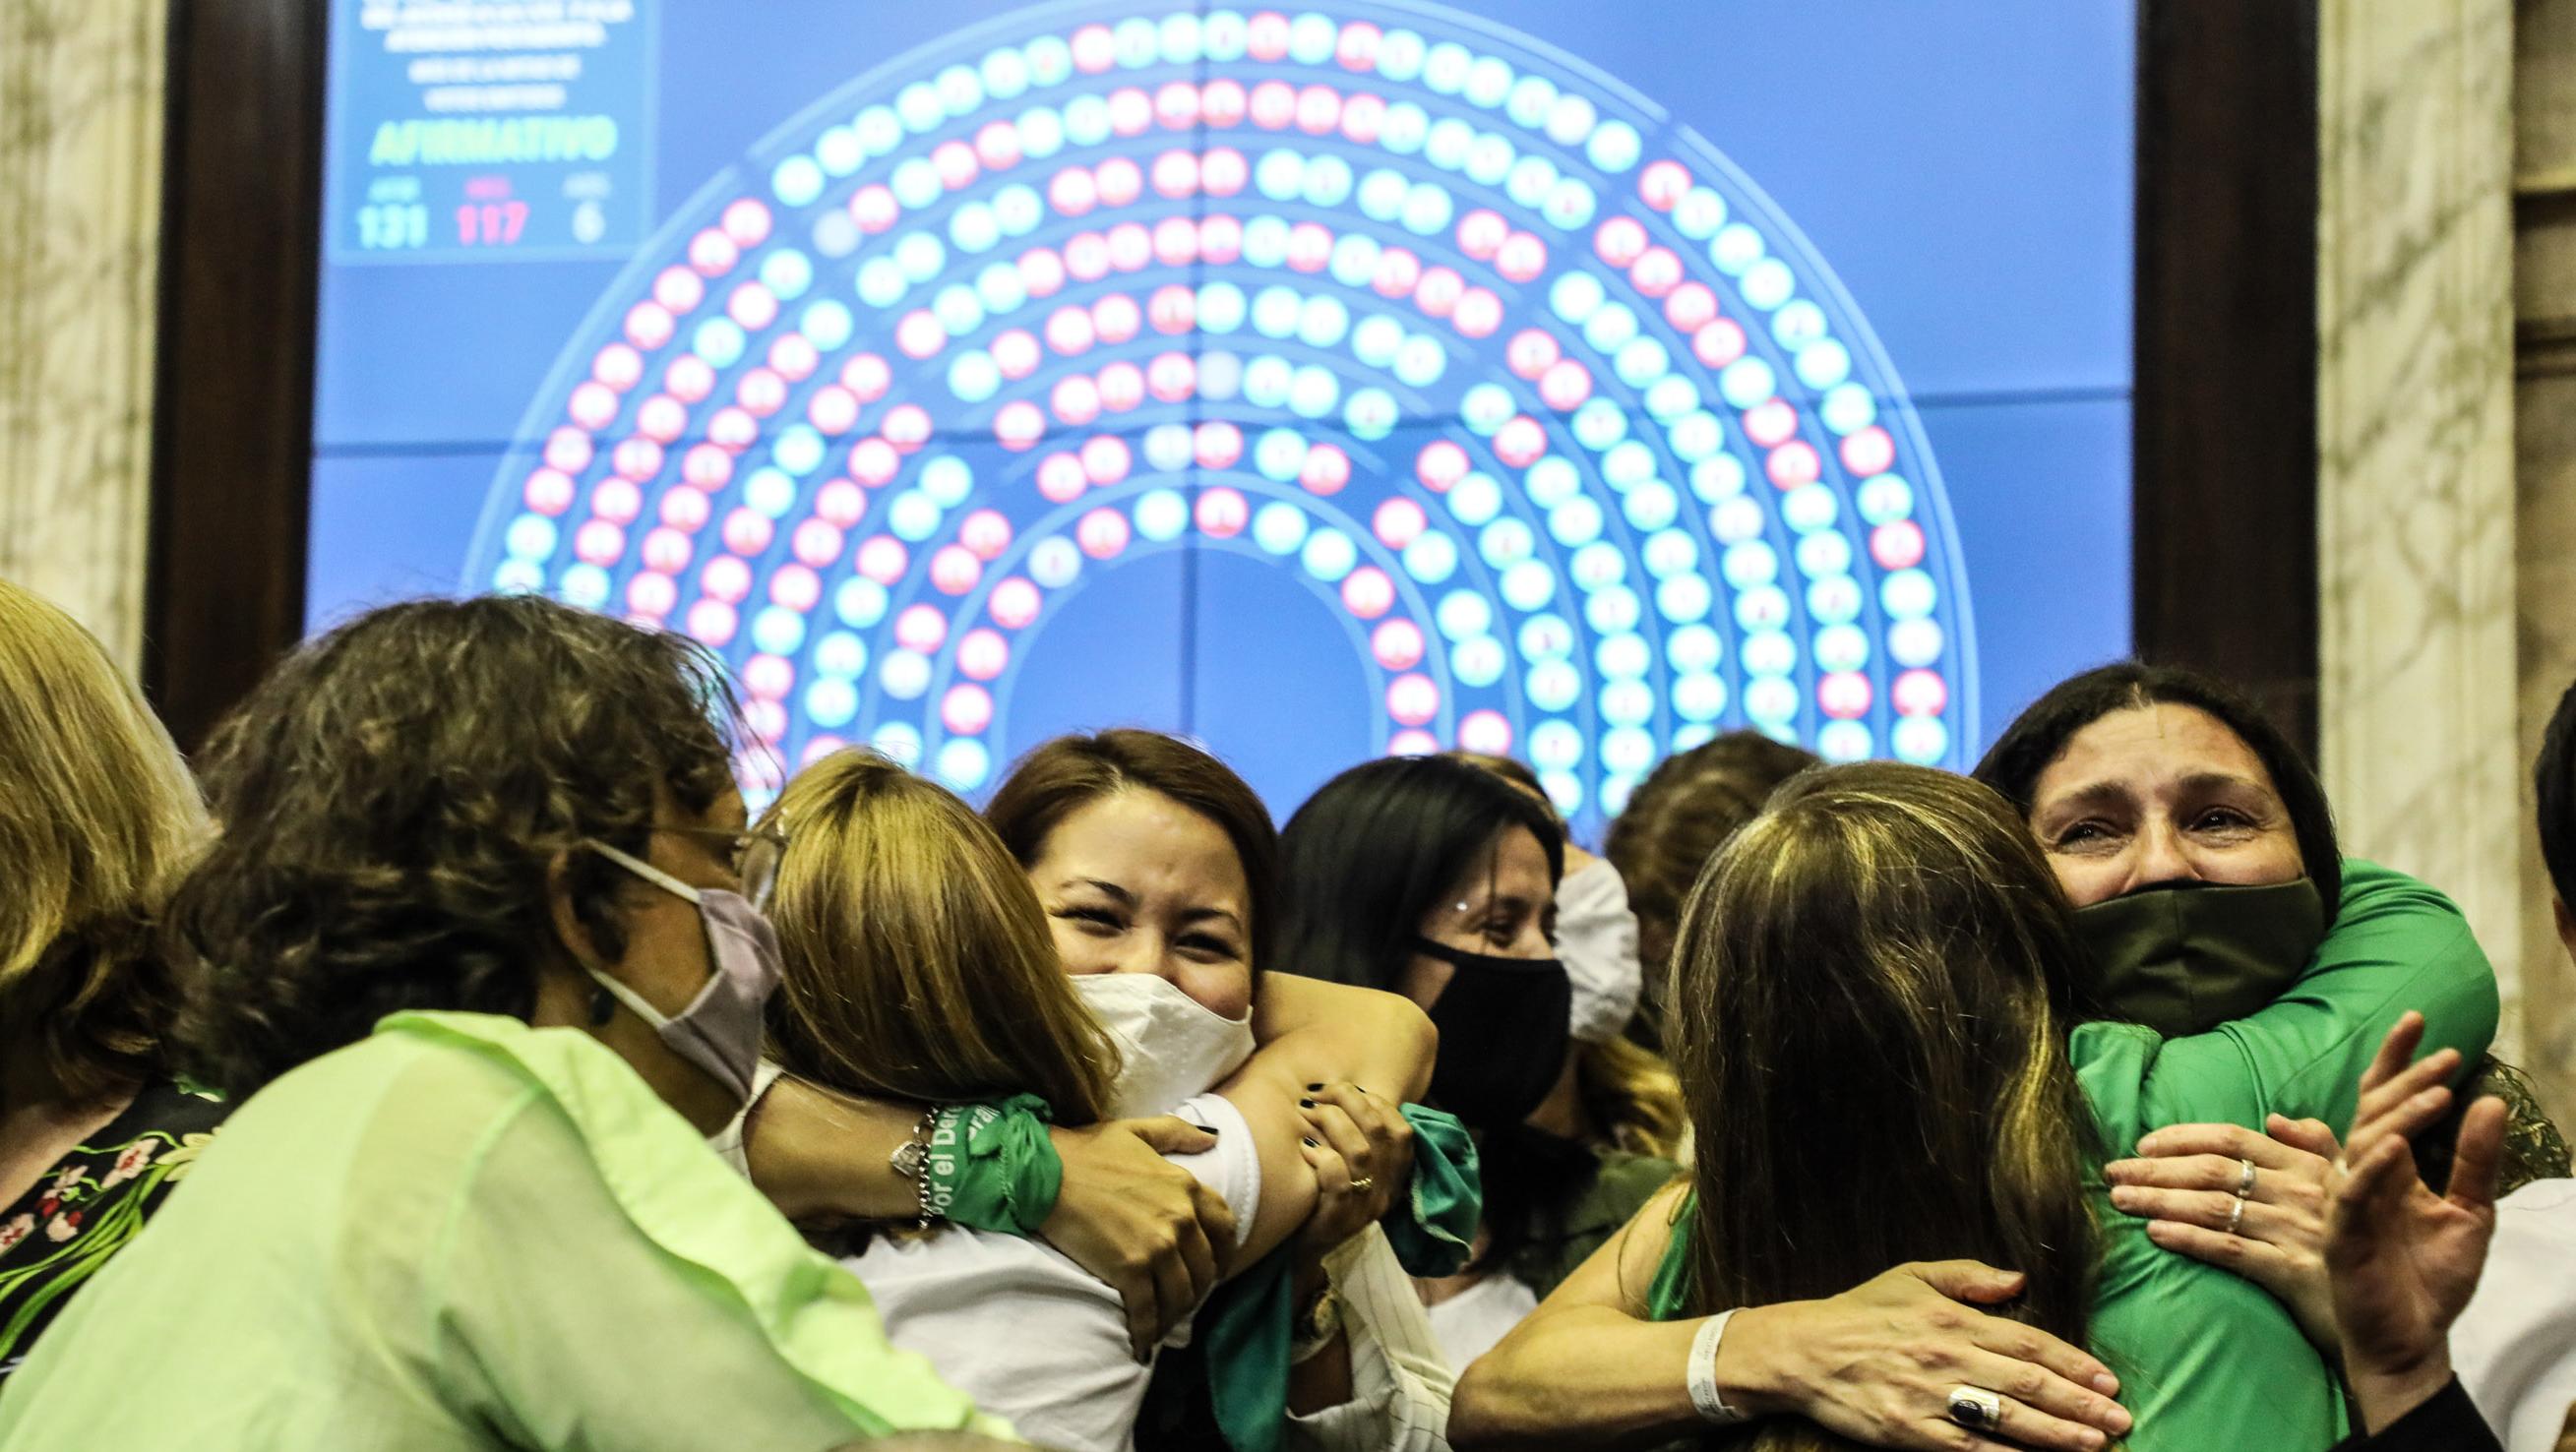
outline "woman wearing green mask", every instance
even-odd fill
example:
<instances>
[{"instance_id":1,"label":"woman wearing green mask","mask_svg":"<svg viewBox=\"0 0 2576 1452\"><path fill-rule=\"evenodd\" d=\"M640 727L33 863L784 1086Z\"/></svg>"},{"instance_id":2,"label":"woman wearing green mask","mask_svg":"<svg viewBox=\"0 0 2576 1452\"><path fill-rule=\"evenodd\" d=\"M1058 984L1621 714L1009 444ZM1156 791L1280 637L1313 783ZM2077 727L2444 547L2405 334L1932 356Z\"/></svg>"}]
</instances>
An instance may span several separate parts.
<instances>
[{"instance_id":1,"label":"woman wearing green mask","mask_svg":"<svg viewBox=\"0 0 2576 1452\"><path fill-rule=\"evenodd\" d=\"M2341 858L2324 789L2301 755L2249 704L2216 682L2181 670L2122 663L2081 673L2048 692L2008 728L1974 773L2020 809L2070 901L2092 963L2089 1012L2145 1024L2170 1037L2216 1032L2234 1035L2277 1090L2267 1136L2246 1124L2187 1124L2160 1130L2108 1168L2116 1208L2147 1218L2156 1243L2247 1275L2287 1303L2320 1346L2333 1338L2322 1260L2324 1171L2351 1110L2347 1046L2377 1040L2407 1007L2428 1011L2430 1047L2458 1047L2475 1062L2493 1018L2493 976L2454 906L2423 884L2371 863ZM2505 1187L2568 1171L2565 1147L2513 1072L2486 1058L2473 1073L2477 1092L2502 1095L2513 1109ZM2295 1025L2288 1037L2240 1026L2268 1009L2266 1023Z\"/></svg>"},{"instance_id":2,"label":"woman wearing green mask","mask_svg":"<svg viewBox=\"0 0 2576 1452\"><path fill-rule=\"evenodd\" d=\"M2068 1054L2103 1142L2085 1147L2080 1169L2099 1248L2082 1343L2114 1364L2134 1427L2030 1427L2025 1407L2006 1404L2002 1433L2029 1446L2099 1447L2107 1429L2138 1451L2231 1444L2245 1425L2262 1425L2281 1448L2322 1447L2341 1431L2339 1406L2281 1306L2160 1247L2138 1220L2114 1213L2103 1158L2126 1153L2141 1133L2183 1121L2349 1120L2368 1051L2408 1007L2425 1010L2428 1045L2481 1054L2494 1030L2499 1001L2492 972L2457 911L2437 893L2392 872L2338 858L2321 790L2284 741L2223 690L2181 674L2114 666L2060 686L2009 730L1978 774L2002 794L2064 902L2032 907L2030 922L2057 921L2085 951L2050 955L2064 982ZM1624 1432L1674 1433L1701 1415L1774 1412L1762 1367L1785 1341L1774 1326L1823 1302L1775 1301L1782 1288L1751 1285L1705 1303L1666 1294L1692 1212L1675 1197L1632 1221L1623 1252L1606 1251L1459 1384L1452 1438L1461 1447L1601 1445ZM1864 1445L1956 1447L1957 1429L1923 1413L1910 1359L1864 1379L1832 1403L1834 1431ZM2204 1191L2246 1230L2288 1192L2266 1158L2234 1153L2198 1164L2225 1177ZM1719 956L1771 930L1754 894L1716 901L1722 872L1713 865L1695 898ZM1696 1314L1702 1338L1731 1301L1748 1308L1705 1366L1711 1397L1687 1397L1668 1354L1700 1345L1681 1334ZM1987 1262L2040 1283L2065 1269L2065 1239L2041 1239L2053 1254L1982 1248ZM1741 1005L1703 1028L1708 1043L1769 1042ZM1919 1184L1887 1154L1874 1170L1907 1216L1919 1212ZM1867 1149L1846 1144L1848 1156L1808 1152L1800 1174L1836 1174ZM1825 1241L1800 1224L1795 1284L1823 1286L1805 1263ZM1856 858L1843 885L1883 876L1903 854ZM1769 1189L1723 1173L1699 1178L1737 1200ZM1757 1281L1776 1268L1721 1259L1725 1275ZM1802 984L1794 971L1766 974L1738 965L1738 976ZM1997 1390L1959 1362L1963 1391ZM2285 1303L2301 1300L2287 1280L2261 1282ZM1773 800L1817 798L1822 780ZM1938 797L1935 784L1917 781L1906 795ZM1828 1132L1801 1146L1844 1144Z\"/></svg>"},{"instance_id":3,"label":"woman wearing green mask","mask_svg":"<svg viewBox=\"0 0 2576 1452\"><path fill-rule=\"evenodd\" d=\"M2100 1162L2179 1104L2210 1114L2261 1100L2264 1085L2242 1051L2213 1035L2169 1041L2144 1027L2086 1020L2077 996L2085 958L2062 890L2013 807L1976 782L1919 767L1859 762L1795 776L1710 862L1686 907L1674 951L1671 1044L1699 1134L1689 1182L1661 1195L1458 1383L1451 1441L1464 1452L1637 1447L1745 1421L1726 1445L1777 1452L2032 1446L2079 1452L2192 1452L2239 1445L2254 1427L2275 1452L2325 1452L2346 1430L2331 1371L2273 1298L2223 1272L2165 1253L2105 1204ZM1929 1327L1879 1350L1828 1313L1878 1305L1912 1279L1949 1295ZM2084 1383L2125 1406L2048 1399L2052 1381L2016 1359L2051 1338L2101 1358ZM1832 1397L1813 1398L1817 1360L1842 1381ZM1943 1328L1968 1328L1978 1338L1966 1349L1944 1345Z\"/></svg>"}]
</instances>

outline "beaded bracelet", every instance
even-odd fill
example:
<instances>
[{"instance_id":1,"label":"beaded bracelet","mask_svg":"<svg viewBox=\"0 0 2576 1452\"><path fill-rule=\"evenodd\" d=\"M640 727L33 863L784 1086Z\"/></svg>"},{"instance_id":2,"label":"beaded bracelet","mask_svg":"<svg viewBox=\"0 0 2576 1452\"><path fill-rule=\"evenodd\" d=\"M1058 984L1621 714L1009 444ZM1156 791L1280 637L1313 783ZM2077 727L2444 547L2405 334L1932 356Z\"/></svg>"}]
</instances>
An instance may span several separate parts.
<instances>
[{"instance_id":1,"label":"beaded bracelet","mask_svg":"<svg viewBox=\"0 0 2576 1452\"><path fill-rule=\"evenodd\" d=\"M889 1162L894 1171L915 1182L917 1198L917 1228L929 1230L937 1220L931 1198L931 1183L927 1161L935 1129L945 1110L935 1107L923 1114L904 1143L893 1152Z\"/></svg>"}]
</instances>

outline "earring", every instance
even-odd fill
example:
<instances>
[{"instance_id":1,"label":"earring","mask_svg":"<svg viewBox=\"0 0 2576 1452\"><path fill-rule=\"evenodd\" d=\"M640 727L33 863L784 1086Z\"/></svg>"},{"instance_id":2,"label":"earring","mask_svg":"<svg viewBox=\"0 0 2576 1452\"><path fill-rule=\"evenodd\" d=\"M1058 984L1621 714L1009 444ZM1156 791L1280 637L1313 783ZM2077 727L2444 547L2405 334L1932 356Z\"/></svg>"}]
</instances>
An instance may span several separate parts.
<instances>
[{"instance_id":1,"label":"earring","mask_svg":"<svg viewBox=\"0 0 2576 1452\"><path fill-rule=\"evenodd\" d=\"M605 1026L614 1015L615 1003L613 997L604 987L594 987L591 1005L591 1023L593 1027Z\"/></svg>"}]
</instances>

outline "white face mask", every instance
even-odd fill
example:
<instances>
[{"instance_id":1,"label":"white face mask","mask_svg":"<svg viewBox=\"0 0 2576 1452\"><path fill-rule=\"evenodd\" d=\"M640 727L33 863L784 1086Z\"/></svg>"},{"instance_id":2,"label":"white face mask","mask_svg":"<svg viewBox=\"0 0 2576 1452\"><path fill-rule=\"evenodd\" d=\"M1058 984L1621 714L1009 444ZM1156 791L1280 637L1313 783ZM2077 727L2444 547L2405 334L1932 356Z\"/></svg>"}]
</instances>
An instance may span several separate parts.
<instances>
[{"instance_id":1,"label":"white face mask","mask_svg":"<svg viewBox=\"0 0 2576 1452\"><path fill-rule=\"evenodd\" d=\"M1557 952L1571 982L1570 1033L1579 1042L1603 1042L1622 1033L1637 1010L1643 983L1637 921L1628 906L1624 886L1615 868L1606 859L1597 859L1561 881L1557 895Z\"/></svg>"},{"instance_id":2,"label":"white face mask","mask_svg":"<svg viewBox=\"0 0 2576 1452\"><path fill-rule=\"evenodd\" d=\"M1197 1003L1163 977L1144 973L1099 973L1074 976L1073 983L1089 1009L1117 1041L1124 1062L1106 1113L1111 1119L1159 1115L1223 1082L1251 1056L1255 1045L1249 1019L1228 1020Z\"/></svg>"}]
</instances>

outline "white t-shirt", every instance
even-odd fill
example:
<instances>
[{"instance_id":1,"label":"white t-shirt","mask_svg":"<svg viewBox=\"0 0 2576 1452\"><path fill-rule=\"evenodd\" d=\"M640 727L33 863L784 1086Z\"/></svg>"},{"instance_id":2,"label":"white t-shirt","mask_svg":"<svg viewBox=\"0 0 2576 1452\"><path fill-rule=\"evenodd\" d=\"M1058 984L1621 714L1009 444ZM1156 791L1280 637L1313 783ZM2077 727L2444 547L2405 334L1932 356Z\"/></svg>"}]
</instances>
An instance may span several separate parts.
<instances>
[{"instance_id":1,"label":"white t-shirt","mask_svg":"<svg viewBox=\"0 0 2576 1452\"><path fill-rule=\"evenodd\" d=\"M1469 1288L1427 1308L1431 1327L1453 1372L1463 1374L1467 1367L1493 1347L1536 1308L1539 1299L1532 1288L1506 1272L1489 1274Z\"/></svg>"},{"instance_id":2,"label":"white t-shirt","mask_svg":"<svg viewBox=\"0 0 2576 1452\"><path fill-rule=\"evenodd\" d=\"M2480 1284L2451 1331L2452 1360L2460 1381L2509 1452L2552 1452L2576 1395L2576 1180L2552 1179L2530 1183L2499 1202L2496 1229Z\"/></svg>"},{"instance_id":3,"label":"white t-shirt","mask_svg":"<svg viewBox=\"0 0 2576 1452\"><path fill-rule=\"evenodd\" d=\"M949 1226L923 1237L881 1238L858 1256L843 1259L873 1297L893 1344L927 1358L945 1382L971 1397L979 1409L1009 1418L1023 1438L1067 1452L1127 1452L1152 1369L1132 1357L1123 1306L1116 1292L1059 1252L1036 1240ZM1231 1103L1210 1093L1186 1101L1172 1113L1218 1133L1218 1147L1197 1156L1169 1156L1219 1195L1236 1216L1239 1240L1252 1229L1261 1189L1258 1155L1248 1123ZM1165 1344L1186 1344L1186 1323Z\"/></svg>"}]
</instances>

